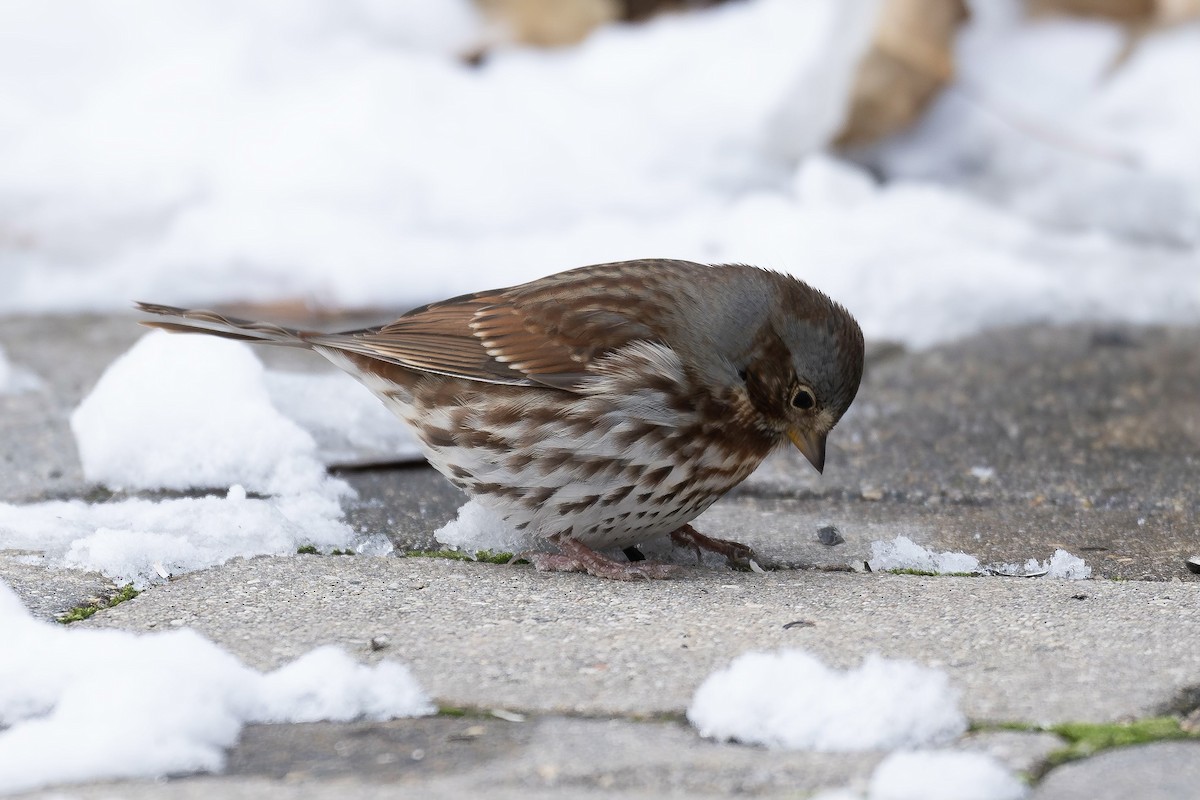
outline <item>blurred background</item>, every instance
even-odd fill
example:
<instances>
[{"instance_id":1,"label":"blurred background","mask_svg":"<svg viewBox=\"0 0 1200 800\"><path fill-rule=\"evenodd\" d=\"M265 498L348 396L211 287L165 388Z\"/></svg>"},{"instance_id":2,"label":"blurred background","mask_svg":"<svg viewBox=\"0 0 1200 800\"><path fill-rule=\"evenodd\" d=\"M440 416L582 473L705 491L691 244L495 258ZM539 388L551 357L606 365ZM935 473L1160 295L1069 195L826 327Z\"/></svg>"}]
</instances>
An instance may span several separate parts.
<instances>
[{"instance_id":1,"label":"blurred background","mask_svg":"<svg viewBox=\"0 0 1200 800\"><path fill-rule=\"evenodd\" d=\"M1089 319L1141 322L1195 322L1200 313L1200 0L253 0L0 0L0 314L127 310L134 299L191 305L254 304L259 315L311 315L408 306L591 263L641 257L747 262L795 274L832 294L858 315L868 336L923 347L997 325Z\"/></svg>"}]
</instances>

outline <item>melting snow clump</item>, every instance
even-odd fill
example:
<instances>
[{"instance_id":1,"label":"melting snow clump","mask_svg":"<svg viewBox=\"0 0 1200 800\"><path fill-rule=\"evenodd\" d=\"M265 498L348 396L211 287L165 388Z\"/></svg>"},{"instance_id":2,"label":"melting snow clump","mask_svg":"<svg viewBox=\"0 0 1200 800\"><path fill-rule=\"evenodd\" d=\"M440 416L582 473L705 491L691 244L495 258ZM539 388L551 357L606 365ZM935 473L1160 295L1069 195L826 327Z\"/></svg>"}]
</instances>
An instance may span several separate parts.
<instances>
[{"instance_id":1,"label":"melting snow clump","mask_svg":"<svg viewBox=\"0 0 1200 800\"><path fill-rule=\"evenodd\" d=\"M690 722L704 737L784 749L841 752L919 747L951 741L966 731L967 721L958 706L958 696L944 672L908 661L888 659L871 654L855 669L841 670L827 666L814 656L799 650L782 650L774 653L752 652L738 657L727 667L710 675L697 691L686 713Z\"/></svg>"},{"instance_id":2,"label":"melting snow clump","mask_svg":"<svg viewBox=\"0 0 1200 800\"><path fill-rule=\"evenodd\" d=\"M977 753L945 751L894 752L876 767L869 784L868 800L1019 800L1028 794L1028 788L1009 771L992 757Z\"/></svg>"},{"instance_id":3,"label":"melting snow clump","mask_svg":"<svg viewBox=\"0 0 1200 800\"><path fill-rule=\"evenodd\" d=\"M119 583L131 582L139 588L169 576L223 563L231 558L294 553L300 545L311 544L321 549L366 547L375 553L370 541L359 543L352 529L343 522L339 501L313 492L272 498L249 498L243 488L236 485L223 495L157 501L141 499L91 504L76 500L20 505L0 503L0 547L38 552L51 564L98 571Z\"/></svg>"},{"instance_id":4,"label":"melting snow clump","mask_svg":"<svg viewBox=\"0 0 1200 800\"><path fill-rule=\"evenodd\" d=\"M434 535L437 541L449 547L474 553L483 551L516 553L531 550L541 549L542 541L531 533L516 530L490 509L476 500L470 500L459 509L457 517L436 531Z\"/></svg>"},{"instance_id":5,"label":"melting snow clump","mask_svg":"<svg viewBox=\"0 0 1200 800\"><path fill-rule=\"evenodd\" d=\"M915 543L907 537L899 536L891 542L876 541L871 544L871 556L868 562L871 569L877 571L900 569L912 569L941 574L963 572L1007 575L1020 577L1037 575L1046 577L1073 580L1081 580L1089 578L1093 572L1082 559L1058 548L1049 560L1044 562L1031 558L1022 565L1008 564L991 567L983 567L976 557L960 552L948 552L936 553Z\"/></svg>"},{"instance_id":6,"label":"melting snow clump","mask_svg":"<svg viewBox=\"0 0 1200 800\"><path fill-rule=\"evenodd\" d=\"M261 673L241 663L235 656L197 633L186 629L142 635L112 630L78 630L32 619L8 586L0 582L0 637L5 644L0 674L0 793L13 793L52 784L133 777L152 777L184 772L221 770L226 749L235 743L243 726L249 723L378 720L427 715L437 710L405 666L389 661L366 667L335 647L321 647L274 671Z\"/></svg>"},{"instance_id":7,"label":"melting snow clump","mask_svg":"<svg viewBox=\"0 0 1200 800\"><path fill-rule=\"evenodd\" d=\"M891 754L878 765L871 777L865 795L848 788L826 790L815 795L811 800L1020 800L1028 795L1028 788L998 761L984 754L950 751L902 751Z\"/></svg>"},{"instance_id":8,"label":"melting snow clump","mask_svg":"<svg viewBox=\"0 0 1200 800\"><path fill-rule=\"evenodd\" d=\"M899 536L891 542L876 541L872 543L869 563L872 570L883 571L894 569L913 569L942 574L947 573L972 573L981 571L981 565L975 557L959 552L935 553L917 544L907 537Z\"/></svg>"},{"instance_id":9,"label":"melting snow clump","mask_svg":"<svg viewBox=\"0 0 1200 800\"><path fill-rule=\"evenodd\" d=\"M1091 577L1092 569L1079 557L1073 555L1062 549L1057 549L1050 559L1046 561L1039 561L1034 558L1030 558L1022 565L1006 565L999 570L1019 574L1032 574L1045 572L1045 577L1073 580L1084 580Z\"/></svg>"}]
</instances>

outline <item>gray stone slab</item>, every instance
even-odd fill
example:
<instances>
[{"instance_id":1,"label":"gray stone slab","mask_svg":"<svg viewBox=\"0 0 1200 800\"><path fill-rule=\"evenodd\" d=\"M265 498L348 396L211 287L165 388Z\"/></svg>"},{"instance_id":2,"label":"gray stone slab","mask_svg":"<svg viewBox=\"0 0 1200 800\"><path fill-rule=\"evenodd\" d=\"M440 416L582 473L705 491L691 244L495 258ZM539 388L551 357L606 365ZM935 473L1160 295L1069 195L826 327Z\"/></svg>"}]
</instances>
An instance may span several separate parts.
<instances>
[{"instance_id":1,"label":"gray stone slab","mask_svg":"<svg viewBox=\"0 0 1200 800\"><path fill-rule=\"evenodd\" d=\"M96 616L82 625L152 631L179 625L193 626L259 668L272 668L321 644L336 643L370 660L369 639L385 634L393 645L384 654L411 664L420 682L444 705L556 713L607 715L679 714L705 676L747 650L801 646L840 666L854 665L871 651L943 667L963 692L962 707L974 721L1106 721L1155 713L1200 678L1200 584L1167 582L1069 582L999 578L948 578L787 571L759 574L691 567L680 580L624 584L575 575L537 573L527 565L499 566L430 559L311 556L234 561L218 569L187 575Z\"/></svg>"},{"instance_id":2,"label":"gray stone slab","mask_svg":"<svg viewBox=\"0 0 1200 800\"><path fill-rule=\"evenodd\" d=\"M1029 800L1174 800L1192 800L1200 796L1200 742L1163 742L1108 751L1082 761L1067 764L1050 772L1036 788Z\"/></svg>"},{"instance_id":3,"label":"gray stone slab","mask_svg":"<svg viewBox=\"0 0 1200 800\"><path fill-rule=\"evenodd\" d=\"M0 394L0 502L27 501L83 495L90 489L83 477L68 420L71 413L113 358L128 348L140 334L135 327L104 316L82 315L74 316L21 316L0 318L0 341L10 361L34 372L40 380L40 389L14 394Z\"/></svg>"},{"instance_id":4,"label":"gray stone slab","mask_svg":"<svg viewBox=\"0 0 1200 800\"><path fill-rule=\"evenodd\" d=\"M491 800L652 800L664 796L648 792L622 792L610 790L573 789L555 786L539 790L491 787L475 792L464 780L450 778L411 784L376 783L351 776L325 781L286 782L253 777L202 776L170 781L127 781L58 788L12 796L18 800L167 800L342 800L459 800L465 798L484 798ZM795 800L795 792L780 796Z\"/></svg>"},{"instance_id":5,"label":"gray stone slab","mask_svg":"<svg viewBox=\"0 0 1200 800\"><path fill-rule=\"evenodd\" d=\"M293 726L257 726L247 732L229 758L229 775L261 775L287 781L321 779L351 774L372 782L433 781L439 777L457 776L468 797L495 791L598 790L656 795L687 794L727 796L737 794L774 795L840 785L872 770L882 754L831 754L783 752L704 741L684 725L675 722L549 717L514 723L492 718L435 718L380 724Z\"/></svg>"},{"instance_id":6,"label":"gray stone slab","mask_svg":"<svg viewBox=\"0 0 1200 800\"><path fill-rule=\"evenodd\" d=\"M356 500L344 503L347 521L352 528L365 534L385 533L398 550L425 550L441 548L433 535L438 529L457 516L458 509L467 502L467 496L435 470L423 464L377 469L339 470L336 474L354 488L358 496Z\"/></svg>"},{"instance_id":7,"label":"gray stone slab","mask_svg":"<svg viewBox=\"0 0 1200 800\"><path fill-rule=\"evenodd\" d=\"M36 558L36 556L23 556L10 552L0 551L0 579L13 590L33 616L47 620L53 620L62 614L78 606L90 603L96 598L109 598L118 588L111 580L97 573L78 570L52 568L36 563L26 563L22 558Z\"/></svg>"}]
</instances>

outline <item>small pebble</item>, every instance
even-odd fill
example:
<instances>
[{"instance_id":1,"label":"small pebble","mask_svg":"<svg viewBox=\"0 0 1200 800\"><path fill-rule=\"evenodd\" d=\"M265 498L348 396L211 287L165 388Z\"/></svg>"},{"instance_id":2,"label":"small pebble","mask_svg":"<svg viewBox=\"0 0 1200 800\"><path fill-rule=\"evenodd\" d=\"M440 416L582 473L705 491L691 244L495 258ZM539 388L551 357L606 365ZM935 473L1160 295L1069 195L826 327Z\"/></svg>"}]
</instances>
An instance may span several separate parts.
<instances>
[{"instance_id":1,"label":"small pebble","mask_svg":"<svg viewBox=\"0 0 1200 800\"><path fill-rule=\"evenodd\" d=\"M371 651L380 651L390 646L390 640L388 636L384 635L379 635L371 638L369 644Z\"/></svg>"},{"instance_id":2,"label":"small pebble","mask_svg":"<svg viewBox=\"0 0 1200 800\"><path fill-rule=\"evenodd\" d=\"M1187 559L1186 564L1189 571L1196 574L1200 574L1200 555L1196 556L1193 556Z\"/></svg>"},{"instance_id":3,"label":"small pebble","mask_svg":"<svg viewBox=\"0 0 1200 800\"><path fill-rule=\"evenodd\" d=\"M817 538L820 543L827 546L834 546L842 544L846 541L836 527L831 525L821 527L817 531Z\"/></svg>"}]
</instances>

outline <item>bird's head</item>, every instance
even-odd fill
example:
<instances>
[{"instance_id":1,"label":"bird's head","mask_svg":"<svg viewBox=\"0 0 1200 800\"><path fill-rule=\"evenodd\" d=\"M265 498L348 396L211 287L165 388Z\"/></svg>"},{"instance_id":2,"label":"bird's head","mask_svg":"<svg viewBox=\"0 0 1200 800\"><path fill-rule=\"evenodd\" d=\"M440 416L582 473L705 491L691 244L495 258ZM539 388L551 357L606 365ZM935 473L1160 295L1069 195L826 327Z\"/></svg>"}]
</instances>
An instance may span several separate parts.
<instances>
[{"instance_id":1,"label":"bird's head","mask_svg":"<svg viewBox=\"0 0 1200 800\"><path fill-rule=\"evenodd\" d=\"M732 390L757 427L783 443L790 440L819 472L823 470L827 435L841 418L857 394L863 371L864 341L860 327L848 311L822 293L796 279L775 273L758 271L770 281L773 291L767 292L741 320L741 345L727 356L736 375Z\"/></svg>"}]
</instances>

